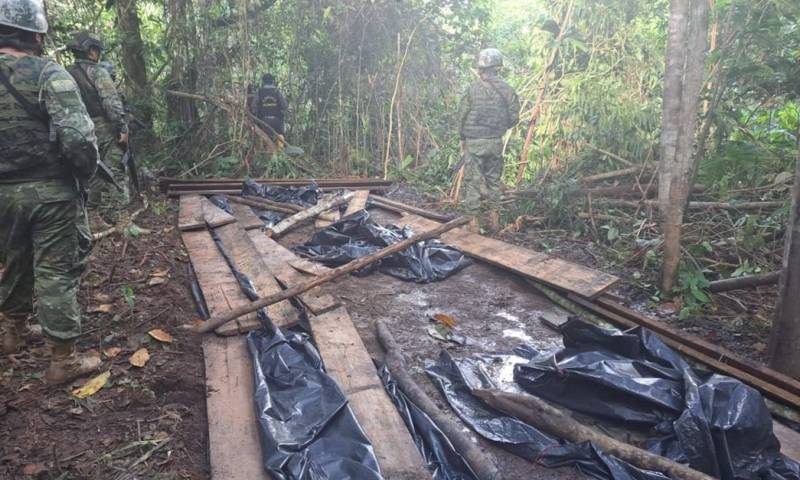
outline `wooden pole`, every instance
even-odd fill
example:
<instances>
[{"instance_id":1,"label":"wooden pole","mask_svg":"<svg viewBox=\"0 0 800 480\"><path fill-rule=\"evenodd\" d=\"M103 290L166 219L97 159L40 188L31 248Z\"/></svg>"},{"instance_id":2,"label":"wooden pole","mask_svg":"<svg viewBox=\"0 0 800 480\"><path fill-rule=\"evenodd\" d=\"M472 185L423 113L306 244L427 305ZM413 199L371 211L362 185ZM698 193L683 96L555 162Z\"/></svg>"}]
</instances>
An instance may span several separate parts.
<instances>
[{"instance_id":1,"label":"wooden pole","mask_svg":"<svg viewBox=\"0 0 800 480\"><path fill-rule=\"evenodd\" d=\"M324 201L321 201L314 206L296 213L280 222L272 227L267 229L267 234L272 237L278 236L293 228L299 224L339 205L348 202L354 196L354 192L349 191Z\"/></svg>"},{"instance_id":2,"label":"wooden pole","mask_svg":"<svg viewBox=\"0 0 800 480\"><path fill-rule=\"evenodd\" d=\"M713 480L713 477L663 457L619 441L579 422L560 409L532 395L515 394L492 390L477 389L472 393L492 407L522 420L527 423L548 433L575 443L590 442L603 451L641 468L667 473L671 478L686 480Z\"/></svg>"},{"instance_id":3,"label":"wooden pole","mask_svg":"<svg viewBox=\"0 0 800 480\"><path fill-rule=\"evenodd\" d=\"M278 202L273 202L268 200L245 197L241 197L229 195L223 195L228 201L264 210L270 210L283 213L294 214L303 209L302 207L290 204L285 204Z\"/></svg>"},{"instance_id":4,"label":"wooden pole","mask_svg":"<svg viewBox=\"0 0 800 480\"><path fill-rule=\"evenodd\" d=\"M753 275L714 281L710 283L708 288L710 292L715 293L723 292L740 289L760 286L771 285L779 282L781 271L757 275Z\"/></svg>"},{"instance_id":5,"label":"wooden pole","mask_svg":"<svg viewBox=\"0 0 800 480\"><path fill-rule=\"evenodd\" d=\"M455 422L445 414L441 410L412 378L409 374L401 348L394 338L384 320L378 320L376 324L379 341L386 351L385 362L394 379L411 401L431 418L453 444L457 452L460 453L476 474L480 480L492 480L501 478L495 460L491 453L482 451L463 430L463 426Z\"/></svg>"},{"instance_id":6,"label":"wooden pole","mask_svg":"<svg viewBox=\"0 0 800 480\"><path fill-rule=\"evenodd\" d=\"M247 314L281 301L296 296L335 279L363 268L377 261L407 248L421 241L435 238L444 233L458 227L466 224L470 221L469 217L462 216L438 227L421 233L397 243L386 247L372 254L350 262L332 270L304 284L299 285L268 296L244 306L234 309L227 313L210 319L202 325L197 327L195 331L201 333L206 333L214 330L220 326Z\"/></svg>"}]
</instances>

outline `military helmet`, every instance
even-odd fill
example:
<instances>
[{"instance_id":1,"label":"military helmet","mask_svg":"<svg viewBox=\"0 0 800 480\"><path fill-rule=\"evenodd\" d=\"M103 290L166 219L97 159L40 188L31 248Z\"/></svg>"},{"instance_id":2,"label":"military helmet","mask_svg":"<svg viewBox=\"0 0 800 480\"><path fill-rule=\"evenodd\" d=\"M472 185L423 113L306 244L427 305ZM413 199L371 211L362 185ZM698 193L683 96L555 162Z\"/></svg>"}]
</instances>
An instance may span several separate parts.
<instances>
[{"instance_id":1,"label":"military helmet","mask_svg":"<svg viewBox=\"0 0 800 480\"><path fill-rule=\"evenodd\" d=\"M96 48L100 50L104 50L104 45L99 37L87 31L71 32L72 40L65 45L72 50L86 53L92 48Z\"/></svg>"},{"instance_id":2,"label":"military helmet","mask_svg":"<svg viewBox=\"0 0 800 480\"><path fill-rule=\"evenodd\" d=\"M48 30L48 23L44 4L43 0L0 0L0 25L6 26L27 31L45 34Z\"/></svg>"},{"instance_id":3,"label":"military helmet","mask_svg":"<svg viewBox=\"0 0 800 480\"><path fill-rule=\"evenodd\" d=\"M488 48L481 51L478 55L475 66L480 69L495 67L503 67L503 57L500 51L494 48Z\"/></svg>"}]
</instances>

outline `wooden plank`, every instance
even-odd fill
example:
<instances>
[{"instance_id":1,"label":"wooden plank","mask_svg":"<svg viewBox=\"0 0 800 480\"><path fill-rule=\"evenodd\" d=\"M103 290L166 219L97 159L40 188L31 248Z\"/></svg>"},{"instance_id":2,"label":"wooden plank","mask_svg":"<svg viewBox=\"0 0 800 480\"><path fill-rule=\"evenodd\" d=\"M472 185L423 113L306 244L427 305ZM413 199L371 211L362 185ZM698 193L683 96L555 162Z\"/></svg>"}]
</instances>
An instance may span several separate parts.
<instances>
[{"instance_id":1,"label":"wooden plank","mask_svg":"<svg viewBox=\"0 0 800 480\"><path fill-rule=\"evenodd\" d=\"M320 229L327 227L339 220L341 216L340 212L338 210L327 214L327 218L323 218L319 215L315 221L315 228Z\"/></svg>"},{"instance_id":2,"label":"wooden plank","mask_svg":"<svg viewBox=\"0 0 800 480\"><path fill-rule=\"evenodd\" d=\"M247 233L269 270L285 288L305 283L312 277L293 268L289 263L299 261L301 259L261 231L252 230ZM318 287L298 296L301 303L310 311L315 314L320 314L331 310L339 306L340 302L329 294L321 293Z\"/></svg>"},{"instance_id":3,"label":"wooden plank","mask_svg":"<svg viewBox=\"0 0 800 480\"><path fill-rule=\"evenodd\" d=\"M277 292L282 289L261 258L260 254L255 248L252 242L240 224L237 222L214 229L224 246L225 250L236 266L238 270L249 278L255 287L259 296L266 296ZM280 327L287 327L299 323L299 313L289 300L270 305L267 309L267 313L274 324ZM250 318L239 322L231 322L218 328L216 332L222 335L235 335L260 328L261 324L259 320Z\"/></svg>"},{"instance_id":4,"label":"wooden plank","mask_svg":"<svg viewBox=\"0 0 800 480\"><path fill-rule=\"evenodd\" d=\"M469 232L460 227L440 236L442 241L459 249L470 256L537 281L590 298L597 296L619 280L617 277L541 253ZM440 223L411 214L405 214L400 222L419 232L437 227Z\"/></svg>"},{"instance_id":5,"label":"wooden plank","mask_svg":"<svg viewBox=\"0 0 800 480\"><path fill-rule=\"evenodd\" d=\"M206 227L205 226L205 220L203 219L201 203L203 197L199 195L188 195L180 197L178 224L179 229L182 231L192 230Z\"/></svg>"},{"instance_id":6,"label":"wooden plank","mask_svg":"<svg viewBox=\"0 0 800 480\"><path fill-rule=\"evenodd\" d=\"M386 393L378 376L373 362L346 309L341 307L324 314L311 318L310 325L315 341L327 371L343 390L355 415L372 444L384 477L388 479L414 479L431 478L402 419Z\"/></svg>"},{"instance_id":7,"label":"wooden plank","mask_svg":"<svg viewBox=\"0 0 800 480\"><path fill-rule=\"evenodd\" d=\"M213 228L235 222L236 218L229 214L212 203L205 197L200 197L200 200L203 218L206 224Z\"/></svg>"},{"instance_id":8,"label":"wooden plank","mask_svg":"<svg viewBox=\"0 0 800 480\"><path fill-rule=\"evenodd\" d=\"M229 202L233 215L236 219L246 230L259 229L263 227L263 223L261 219L258 218L249 206L233 202Z\"/></svg>"},{"instance_id":9,"label":"wooden plank","mask_svg":"<svg viewBox=\"0 0 800 480\"><path fill-rule=\"evenodd\" d=\"M773 432L778 439L781 445L781 453L786 456L796 461L800 461L800 433L774 420L773 425Z\"/></svg>"},{"instance_id":10,"label":"wooden plank","mask_svg":"<svg viewBox=\"0 0 800 480\"><path fill-rule=\"evenodd\" d=\"M207 411L209 435L209 451L212 480L266 480L270 479L261 462L262 456L255 410L253 405L254 389L252 364L248 353L245 336L223 337L206 334L203 338L203 345L207 391ZM216 308L209 304L210 309Z\"/></svg>"},{"instance_id":11,"label":"wooden plank","mask_svg":"<svg viewBox=\"0 0 800 480\"><path fill-rule=\"evenodd\" d=\"M350 201L347 209L344 214L344 216L350 215L366 208L367 202L370 194L369 190L356 190L354 196Z\"/></svg>"},{"instance_id":12,"label":"wooden plank","mask_svg":"<svg viewBox=\"0 0 800 480\"><path fill-rule=\"evenodd\" d=\"M225 313L233 309L250 303L244 294L226 261L217 248L209 231L205 230L182 232L182 238L187 250L199 284L212 316ZM236 328L243 328L258 321L256 314L251 313L232 322Z\"/></svg>"}]
</instances>

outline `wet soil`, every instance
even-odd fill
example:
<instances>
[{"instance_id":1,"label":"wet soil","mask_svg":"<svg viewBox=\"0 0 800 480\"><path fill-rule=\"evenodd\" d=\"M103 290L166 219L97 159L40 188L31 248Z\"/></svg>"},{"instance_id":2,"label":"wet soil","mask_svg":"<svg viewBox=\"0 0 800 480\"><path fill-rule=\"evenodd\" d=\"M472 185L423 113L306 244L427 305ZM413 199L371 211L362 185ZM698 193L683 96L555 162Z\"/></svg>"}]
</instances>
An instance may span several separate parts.
<instances>
[{"instance_id":1,"label":"wet soil","mask_svg":"<svg viewBox=\"0 0 800 480\"><path fill-rule=\"evenodd\" d=\"M198 318L189 293L187 271L188 260L175 227L175 205L153 200L149 211L136 222L153 233L134 238L117 235L101 240L95 245L89 271L85 275L80 295L85 314L80 349L112 353L111 348L120 349L114 358L104 355L104 367L111 372L111 379L101 391L83 401L71 396L71 386L49 386L43 383L42 376L47 363L47 354L41 338L34 339L20 354L0 359L0 479L208 479L207 432L202 351L197 337L180 328ZM140 348L146 348L151 358L142 369L128 363L131 355ZM146 333L158 327L173 337L173 343L161 343Z\"/></svg>"},{"instance_id":2,"label":"wet soil","mask_svg":"<svg viewBox=\"0 0 800 480\"><path fill-rule=\"evenodd\" d=\"M434 361L443 349L458 357L482 353L507 353L516 346L527 344L544 351L562 348L561 336L544 326L540 320L542 316L554 319L564 318L566 313L535 292L524 282L502 270L477 261L464 270L442 281L426 284L406 282L378 272L364 277L348 276L320 288L341 299L354 322L370 354L379 361L384 355L376 336L375 321L384 320L390 327L393 335L403 349L413 377L435 402L457 422L462 423L452 412L446 401L424 373L425 367ZM504 451L470 432L475 441L496 455L505 480L586 478L572 468L547 469ZM435 324L430 317L438 313L446 314L458 322L454 332L467 337L469 343L463 346L435 339L426 331ZM281 243L289 247L301 244L312 235L313 227L305 227L281 237ZM381 223L395 223L400 216L382 210L371 209L372 218Z\"/></svg>"}]
</instances>

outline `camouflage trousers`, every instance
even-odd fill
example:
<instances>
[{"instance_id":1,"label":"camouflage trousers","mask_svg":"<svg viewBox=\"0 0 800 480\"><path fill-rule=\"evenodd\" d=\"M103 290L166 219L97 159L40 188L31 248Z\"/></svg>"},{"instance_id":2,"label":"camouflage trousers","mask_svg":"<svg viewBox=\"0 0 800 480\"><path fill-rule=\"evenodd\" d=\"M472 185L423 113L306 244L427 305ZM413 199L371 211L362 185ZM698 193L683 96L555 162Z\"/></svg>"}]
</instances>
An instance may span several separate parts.
<instances>
[{"instance_id":1,"label":"camouflage trousers","mask_svg":"<svg viewBox=\"0 0 800 480\"><path fill-rule=\"evenodd\" d=\"M130 203L129 181L127 171L122 162L124 152L117 141L118 140L104 123L98 120L96 132L98 140L98 147L102 161L108 166L113 173L115 180L122 190L118 189L97 175L91 179L89 187L89 199L88 208L96 211L107 221L115 223L124 216Z\"/></svg>"},{"instance_id":2,"label":"camouflage trousers","mask_svg":"<svg viewBox=\"0 0 800 480\"><path fill-rule=\"evenodd\" d=\"M501 198L501 180L503 168L502 149L503 143L501 138L479 139L469 139L465 140L464 193L463 207L467 213L476 215L498 208Z\"/></svg>"},{"instance_id":3,"label":"camouflage trousers","mask_svg":"<svg viewBox=\"0 0 800 480\"><path fill-rule=\"evenodd\" d=\"M77 296L81 275L85 270L91 247L91 236L87 222L84 205L74 180L60 179L0 185L0 243L5 246L5 270L0 281L0 311L12 321L33 314L33 296L37 298L37 317L45 334L56 339L72 339L80 334L81 319Z\"/></svg>"}]
</instances>

